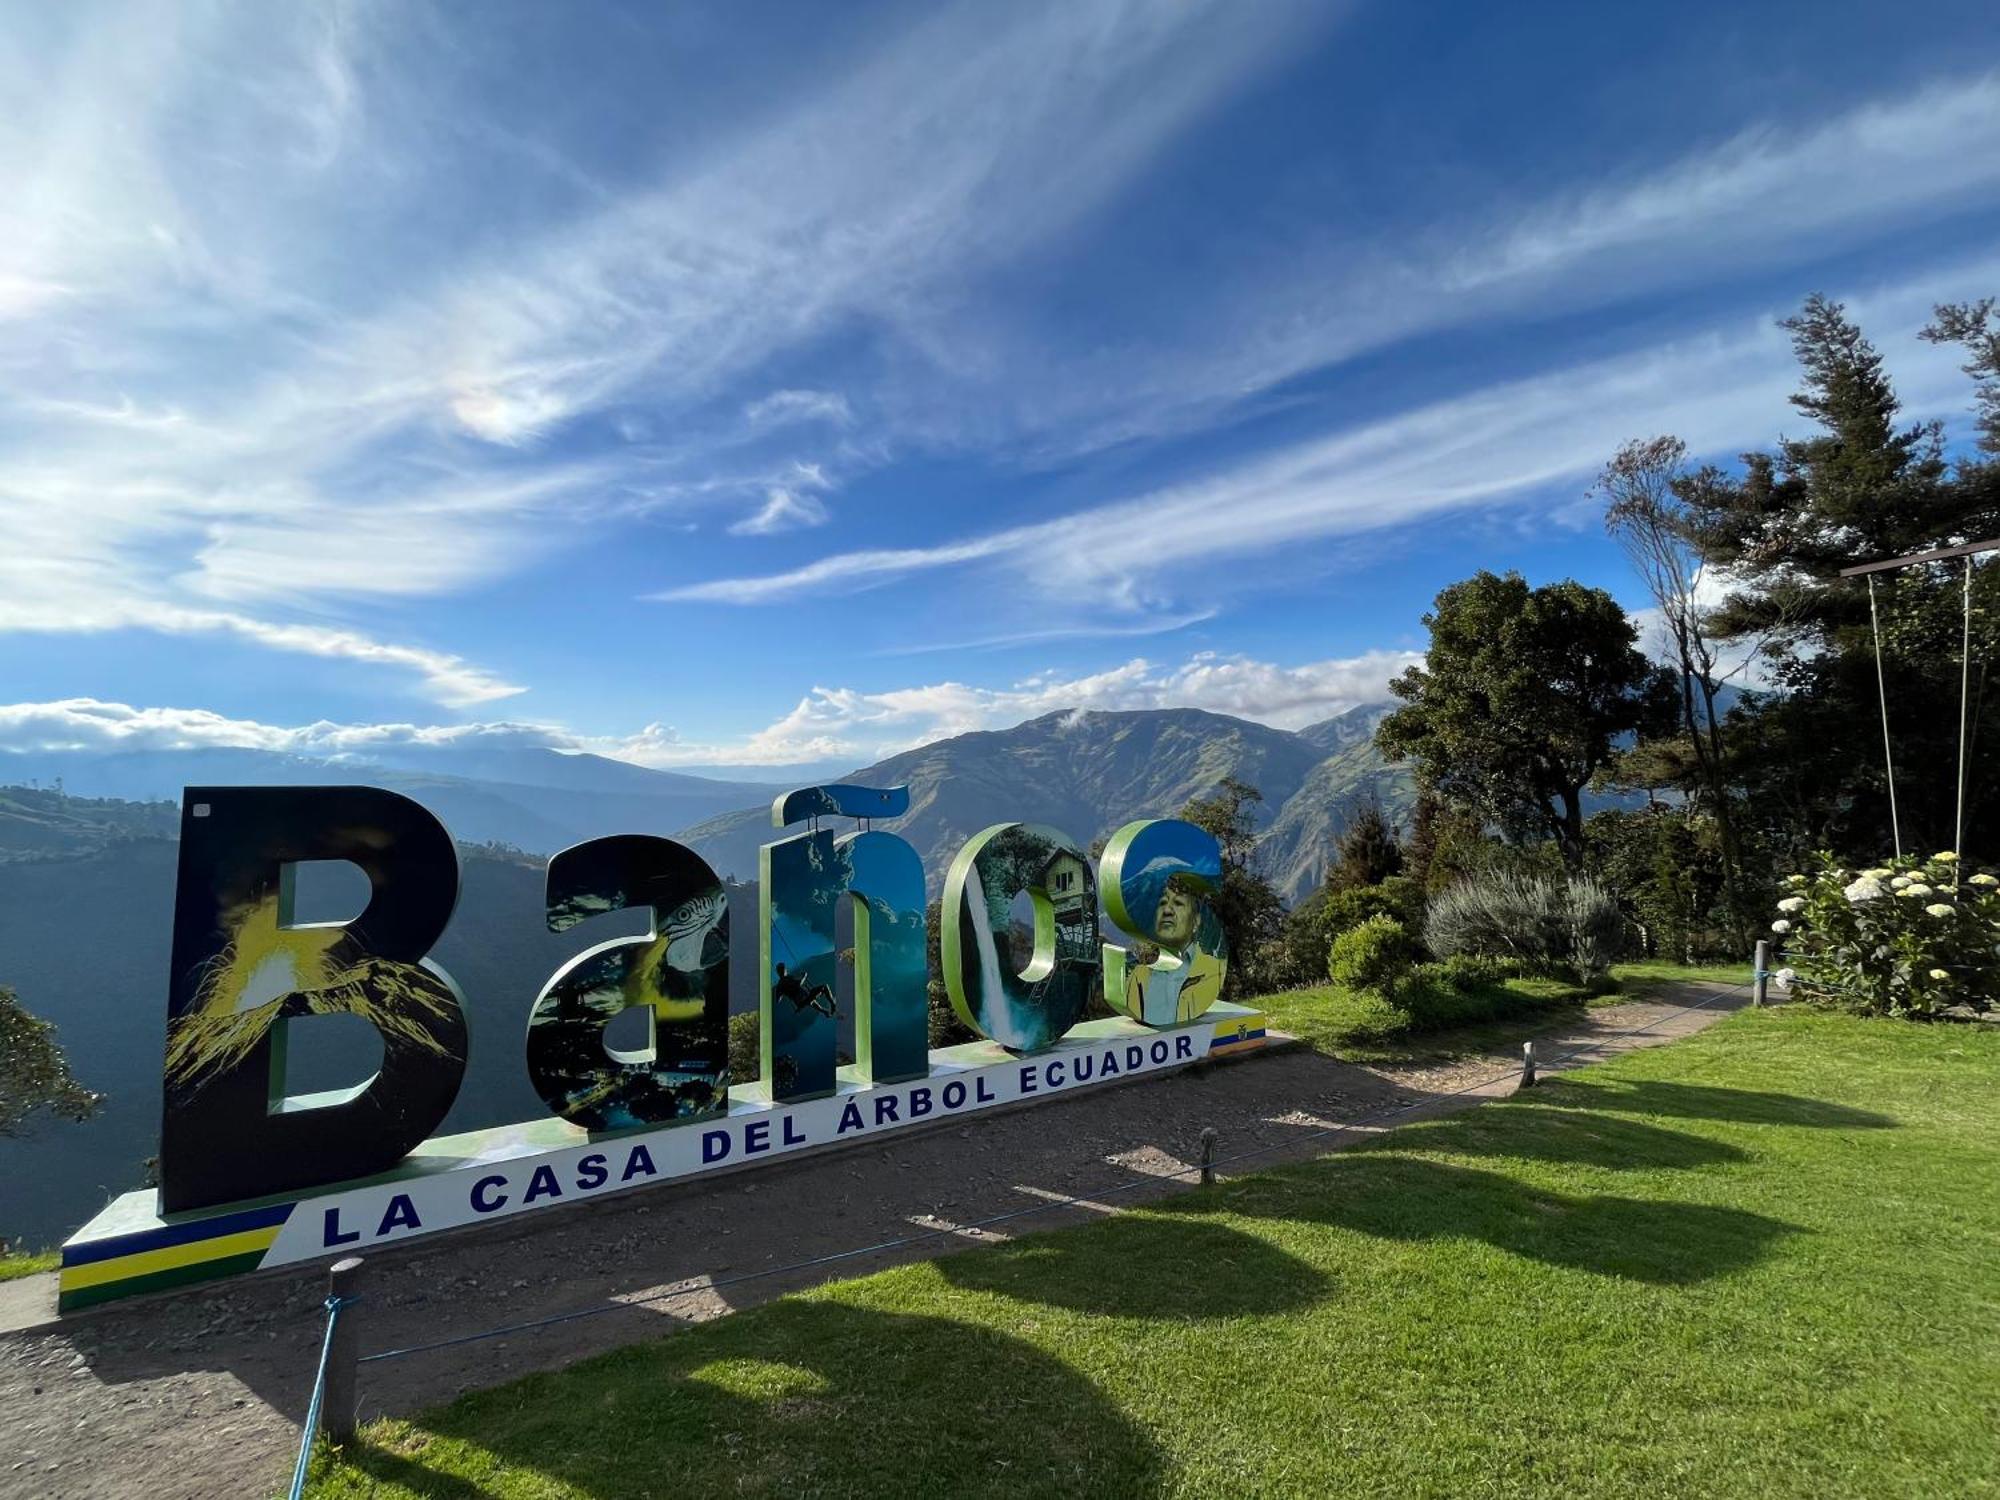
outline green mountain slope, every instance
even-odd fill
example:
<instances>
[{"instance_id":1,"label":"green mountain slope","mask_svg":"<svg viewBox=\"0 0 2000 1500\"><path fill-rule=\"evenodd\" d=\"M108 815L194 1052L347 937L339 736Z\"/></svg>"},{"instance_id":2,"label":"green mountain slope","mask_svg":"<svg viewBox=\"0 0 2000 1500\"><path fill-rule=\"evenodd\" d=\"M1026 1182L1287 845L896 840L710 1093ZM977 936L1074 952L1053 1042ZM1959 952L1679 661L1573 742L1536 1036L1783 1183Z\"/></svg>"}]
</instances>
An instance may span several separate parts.
<instances>
[{"instance_id":1,"label":"green mountain slope","mask_svg":"<svg viewBox=\"0 0 2000 1500\"><path fill-rule=\"evenodd\" d=\"M1051 823L1085 844L1136 818L1174 815L1192 798L1211 794L1230 775L1249 782L1265 793L1259 821L1269 822L1307 781L1322 755L1298 734L1195 709L1158 711L1053 713L1005 730L965 734L902 753L842 778L870 786L910 785L911 809L905 817L880 825L909 839L922 857L934 892L950 860L967 838L993 823L1015 821ZM725 873L755 879L758 846L772 838L768 803L698 823L680 834Z\"/></svg>"}]
</instances>

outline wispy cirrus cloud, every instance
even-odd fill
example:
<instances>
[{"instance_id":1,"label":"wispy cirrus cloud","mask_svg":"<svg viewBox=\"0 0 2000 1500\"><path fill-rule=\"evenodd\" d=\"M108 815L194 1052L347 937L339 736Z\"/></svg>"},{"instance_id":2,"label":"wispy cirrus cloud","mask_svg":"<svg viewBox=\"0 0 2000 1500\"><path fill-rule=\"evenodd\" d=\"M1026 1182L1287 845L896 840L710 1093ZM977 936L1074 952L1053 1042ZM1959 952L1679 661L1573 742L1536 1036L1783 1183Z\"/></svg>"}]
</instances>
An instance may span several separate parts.
<instances>
[{"instance_id":1,"label":"wispy cirrus cloud","mask_svg":"<svg viewBox=\"0 0 2000 1500\"><path fill-rule=\"evenodd\" d=\"M709 580L664 591L658 599L748 605L795 601L802 593L851 591L912 574L981 565L1010 570L1018 586L1051 596L1087 589L1108 599L1133 582L1128 539L1144 535L1150 597L1133 605L1169 609L1175 578L1201 577L1212 587L1225 560L1422 525L1453 511L1509 505L1557 486L1577 495L1620 443L1636 435L1677 432L1700 454L1728 454L1760 444L1784 425L1797 373L1787 338L1769 316L1728 323L1700 335L1481 389L1270 452L1205 476L1084 508L1048 520L983 532L923 547L851 549L777 572ZM1926 417L1961 410L1969 398L1952 353L1914 338L1934 302L2000 282L2000 261L1981 260L1859 294L1856 313L1885 330L1907 410Z\"/></svg>"},{"instance_id":2,"label":"wispy cirrus cloud","mask_svg":"<svg viewBox=\"0 0 2000 1500\"><path fill-rule=\"evenodd\" d=\"M267 646L405 667L442 701L464 703L513 688L452 654L322 623L382 596L442 595L495 578L634 507L759 499L736 533L766 535L826 518L812 480L715 487L715 452L771 432L854 425L843 395L790 384L731 398L734 430L707 410L778 355L858 320L892 331L926 301L949 303L968 276L1061 234L1149 163L1167 143L1324 18L1288 4L1247 13L1213 0L1172 8L1097 1L930 9L806 91L765 95L693 152L635 164L613 192L544 142L524 143L489 97L431 98L455 78L407 66L414 12L352 4L250 20L252 7L38 19L0 63L13 104L0 124L0 155L35 167L0 207L0 520L28 542L0 565L1 629L93 630L115 594L123 624L178 633L224 630ZM648 415L618 418L627 438L666 426L708 438L589 464L538 456L558 432L637 402ZM472 191L498 147L530 165L519 195L541 209L527 234Z\"/></svg>"}]
</instances>

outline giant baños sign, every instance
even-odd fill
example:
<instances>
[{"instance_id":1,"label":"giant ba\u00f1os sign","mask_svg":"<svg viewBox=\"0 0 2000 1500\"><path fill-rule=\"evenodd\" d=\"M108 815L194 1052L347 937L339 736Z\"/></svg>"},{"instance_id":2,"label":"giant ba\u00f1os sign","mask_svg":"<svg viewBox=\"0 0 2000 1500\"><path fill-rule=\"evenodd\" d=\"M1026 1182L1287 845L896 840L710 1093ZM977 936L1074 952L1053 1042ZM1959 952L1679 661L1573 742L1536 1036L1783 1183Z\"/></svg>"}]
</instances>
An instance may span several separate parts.
<instances>
[{"instance_id":1,"label":"giant ba\u00f1os sign","mask_svg":"<svg viewBox=\"0 0 2000 1500\"><path fill-rule=\"evenodd\" d=\"M925 871L906 840L867 825L908 811L908 789L829 785L792 790L774 801L773 826L804 829L764 845L759 859L759 1079L732 1081L729 1058L730 911L723 883L699 854L672 839L635 833L589 840L547 861L546 923L556 933L619 910L648 913L648 931L591 945L549 977L525 1013L519 1060L548 1117L519 1125L436 1138L467 1069L466 1002L452 978L427 957L453 915L460 887L456 847L441 822L410 798L369 786L189 788L185 791L173 936L157 1189L119 1197L64 1246L59 1301L64 1308L352 1250L1093 1086L1258 1045L1262 1017L1219 1001L1229 953L1210 900L1223 877L1217 841L1188 822L1151 819L1120 828L1094 863L1065 833L1040 825L1001 823L972 837L949 866L942 903L941 972L953 1009L982 1041L930 1049ZM288 1095L286 1053L292 1020L330 1012L361 1017L380 1035L382 1064L364 1084L331 1094ZM294 921L296 867L310 861L351 861L370 883L365 909L345 924ZM851 964L853 1063L839 1064L841 963ZM627 1010L644 1012L644 1044L612 1046L607 1028ZM1015 906L1024 895L1033 917L1026 961L1018 961ZM1105 911L1137 949L1099 943L1099 893ZM852 946L837 946L841 904L852 908ZM819 827L823 817L855 819L851 833ZM1115 1014L1083 1019L1097 995Z\"/></svg>"}]
</instances>

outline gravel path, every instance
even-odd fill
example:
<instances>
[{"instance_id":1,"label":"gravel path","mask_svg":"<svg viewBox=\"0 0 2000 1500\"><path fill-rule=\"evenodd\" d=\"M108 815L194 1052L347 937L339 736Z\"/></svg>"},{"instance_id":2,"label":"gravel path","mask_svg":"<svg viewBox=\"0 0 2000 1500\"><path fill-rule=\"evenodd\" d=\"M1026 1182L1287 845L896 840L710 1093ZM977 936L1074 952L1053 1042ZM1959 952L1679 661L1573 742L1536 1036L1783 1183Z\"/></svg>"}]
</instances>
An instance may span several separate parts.
<instances>
[{"instance_id":1,"label":"gravel path","mask_svg":"<svg viewBox=\"0 0 2000 1500\"><path fill-rule=\"evenodd\" d=\"M1184 1190L1204 1125L1219 1131L1218 1160L1260 1149L1241 1171L1324 1152L1387 1127L1372 1123L1328 1135L1323 1127L1406 1106L1388 1124L1461 1109L1515 1090L1519 1048L1427 1066L1362 1068L1297 1048L1119 1086L721 1178L648 1191L424 1241L370 1257L365 1302L355 1309L364 1354L572 1312L593 1305L685 1293L583 1319L361 1367L362 1416L397 1414L768 1300L783 1292L1111 1211L1091 1197L1115 1186L1118 1207ZM148 1496L148 1500L279 1493L295 1450L322 1327L323 1267L303 1267L115 1305L55 1323L53 1275L0 1285L0 1497ZM1543 1058L1589 1047L1570 1067L1693 1033L1744 1001L1741 988L1685 983L1536 1034ZM729 1279L929 1231L917 1243L727 1285ZM980 1230L976 1221L1074 1195L1085 1201ZM1675 1015L1681 1007L1713 997L1709 1009Z\"/></svg>"}]
</instances>

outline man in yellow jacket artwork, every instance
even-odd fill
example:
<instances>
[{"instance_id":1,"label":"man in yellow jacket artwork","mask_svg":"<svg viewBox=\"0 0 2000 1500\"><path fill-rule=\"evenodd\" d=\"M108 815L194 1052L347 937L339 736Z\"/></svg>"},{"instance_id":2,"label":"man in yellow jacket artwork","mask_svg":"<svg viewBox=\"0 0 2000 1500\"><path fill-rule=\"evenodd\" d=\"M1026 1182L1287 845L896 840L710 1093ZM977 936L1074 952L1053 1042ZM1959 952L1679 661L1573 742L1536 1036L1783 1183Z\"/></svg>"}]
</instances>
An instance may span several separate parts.
<instances>
[{"instance_id":1,"label":"man in yellow jacket artwork","mask_svg":"<svg viewBox=\"0 0 2000 1500\"><path fill-rule=\"evenodd\" d=\"M1160 945L1160 956L1150 964L1134 965L1127 972L1126 1011L1152 1025L1180 1024L1195 1019L1220 998L1227 956L1220 922L1203 901L1197 882L1183 873L1170 878L1162 888L1151 928Z\"/></svg>"}]
</instances>

